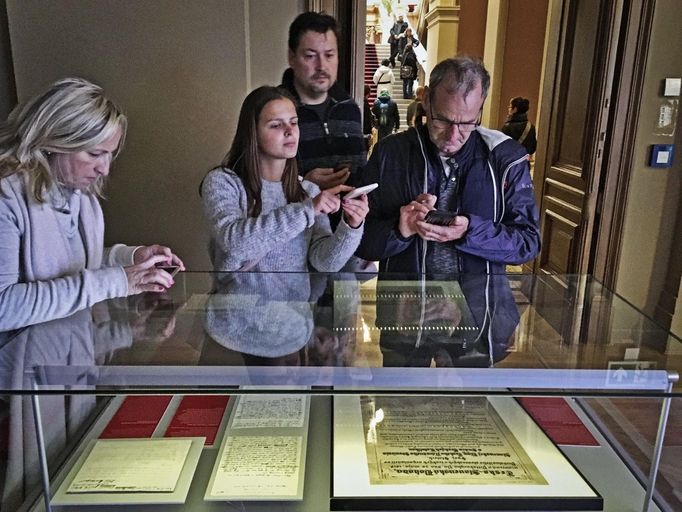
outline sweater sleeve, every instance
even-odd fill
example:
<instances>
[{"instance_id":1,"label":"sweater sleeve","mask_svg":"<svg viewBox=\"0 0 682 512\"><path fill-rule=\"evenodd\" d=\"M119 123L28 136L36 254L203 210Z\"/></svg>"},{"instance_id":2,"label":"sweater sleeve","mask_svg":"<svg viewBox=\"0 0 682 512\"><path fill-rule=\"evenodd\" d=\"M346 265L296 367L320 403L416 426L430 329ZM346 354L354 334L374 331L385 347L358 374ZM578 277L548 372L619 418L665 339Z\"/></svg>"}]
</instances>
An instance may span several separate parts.
<instances>
[{"instance_id":1,"label":"sweater sleeve","mask_svg":"<svg viewBox=\"0 0 682 512\"><path fill-rule=\"evenodd\" d=\"M323 214L315 216L315 220L308 255L309 262L314 269L320 272L337 272L343 267L357 249L363 234L364 223L357 228L353 228L346 223L343 216L333 234L330 226L329 217ZM305 181L306 188L311 196L314 197L321 192L317 186Z\"/></svg>"},{"instance_id":2,"label":"sweater sleeve","mask_svg":"<svg viewBox=\"0 0 682 512\"><path fill-rule=\"evenodd\" d=\"M221 268L215 269L221 271L235 271L254 261L259 260L266 254L299 234L315 222L314 210L310 199L299 203L292 203L255 217L247 217L246 193L238 177L234 174L217 168L209 173L202 184L202 196L205 216L215 250L221 252L225 257L221 259Z\"/></svg>"},{"instance_id":3,"label":"sweater sleeve","mask_svg":"<svg viewBox=\"0 0 682 512\"><path fill-rule=\"evenodd\" d=\"M15 329L38 323L65 317L105 299L126 296L128 291L126 275L121 267L112 267L90 270L82 270L76 273L51 279L32 282L20 282L20 271L21 231L17 217L5 201L0 201L0 331Z\"/></svg>"},{"instance_id":4,"label":"sweater sleeve","mask_svg":"<svg viewBox=\"0 0 682 512\"><path fill-rule=\"evenodd\" d=\"M134 261L133 257L135 252L140 246L129 246L122 244L116 244L111 247L104 248L103 259L103 266L121 266L123 267L133 265Z\"/></svg>"}]
</instances>

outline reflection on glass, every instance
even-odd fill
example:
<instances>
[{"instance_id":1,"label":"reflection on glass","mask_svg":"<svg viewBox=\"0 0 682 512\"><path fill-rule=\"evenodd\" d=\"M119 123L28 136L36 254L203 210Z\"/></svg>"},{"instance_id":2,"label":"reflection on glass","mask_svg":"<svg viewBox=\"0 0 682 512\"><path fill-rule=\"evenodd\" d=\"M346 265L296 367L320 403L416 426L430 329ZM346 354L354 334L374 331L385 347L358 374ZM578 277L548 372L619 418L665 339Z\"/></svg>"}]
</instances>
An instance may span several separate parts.
<instances>
[{"instance_id":1,"label":"reflection on glass","mask_svg":"<svg viewBox=\"0 0 682 512\"><path fill-rule=\"evenodd\" d=\"M210 336L209 345L204 352L214 354L219 350L216 345L241 355L245 364L278 365L296 366L304 363L304 356L301 352L313 334L313 317L310 300L310 277L306 274L273 274L241 273L228 276L218 282L217 290L208 298L205 325L206 333ZM207 364L215 363L211 358L203 357ZM319 339L315 343L326 343L325 339Z\"/></svg>"}]
</instances>

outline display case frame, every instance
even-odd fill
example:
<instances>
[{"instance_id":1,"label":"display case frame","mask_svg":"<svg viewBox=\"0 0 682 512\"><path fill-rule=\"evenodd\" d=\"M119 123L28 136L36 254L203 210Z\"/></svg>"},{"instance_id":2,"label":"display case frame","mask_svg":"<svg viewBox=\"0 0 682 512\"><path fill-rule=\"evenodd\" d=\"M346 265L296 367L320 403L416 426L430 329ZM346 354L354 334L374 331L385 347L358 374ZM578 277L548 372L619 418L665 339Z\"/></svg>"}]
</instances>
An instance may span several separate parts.
<instances>
[{"instance_id":1,"label":"display case frame","mask_svg":"<svg viewBox=\"0 0 682 512\"><path fill-rule=\"evenodd\" d=\"M50 497L52 493L54 473L47 453L41 399L51 396L107 396L165 394L230 394L234 395L303 393L311 397L326 397L350 395L447 396L557 396L572 399L578 397L625 397L659 399L661 403L650 469L645 487L642 510L651 510L672 399L682 395L676 388L678 374L675 360L661 362L642 368L638 363L614 365L613 357L601 365L572 359L560 362L546 361L516 367L504 366L508 361L503 358L487 367L384 367L359 364L310 366L250 364L232 365L203 363L178 364L174 361L162 364L58 364L45 361L26 370L22 386L6 387L3 394L28 396L32 404L44 490L44 509L51 510ZM652 350L647 337L658 340L665 336L668 344L678 344L679 340L621 299L586 276L504 276L521 284L511 289L524 296L514 299L517 306L528 297L543 297L544 304L534 303L535 311L547 318L556 313L570 326L561 343L568 341L569 349L591 344L581 337L615 330L618 317L637 320L639 340L624 349ZM207 302L215 296L207 293L217 276L207 273L187 273L179 276L169 312L180 315L183 325L190 325L191 329L180 334L187 341L205 326ZM373 303L377 309L377 297L367 300L359 292L357 304L332 302L331 329L337 336L362 336L361 315L353 308ZM376 276L325 275L324 279L337 279L362 291ZM604 296L612 303L609 310L587 320L585 309L596 304L604 310ZM224 294L230 303L239 302L240 296L232 291ZM516 343L523 341L522 320L514 334ZM121 315L128 321L134 314L128 304ZM300 312L301 301L291 300L295 313ZM419 290L424 280L414 277L415 290ZM384 322L381 333L392 332ZM63 333L55 330L55 339L59 340ZM538 312L549 304L548 313ZM475 305L473 313L466 318L476 318ZM165 319L163 311L157 318Z\"/></svg>"}]
</instances>

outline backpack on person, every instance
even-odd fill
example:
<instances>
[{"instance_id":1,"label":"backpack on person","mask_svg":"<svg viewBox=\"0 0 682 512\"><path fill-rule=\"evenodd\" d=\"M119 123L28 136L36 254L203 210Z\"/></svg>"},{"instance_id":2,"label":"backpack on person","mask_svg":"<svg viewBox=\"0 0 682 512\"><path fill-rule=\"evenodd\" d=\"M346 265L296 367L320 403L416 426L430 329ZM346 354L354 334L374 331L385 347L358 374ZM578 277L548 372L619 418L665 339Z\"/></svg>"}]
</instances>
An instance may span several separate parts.
<instances>
[{"instance_id":1,"label":"backpack on person","mask_svg":"<svg viewBox=\"0 0 682 512\"><path fill-rule=\"evenodd\" d=\"M389 104L386 102L380 102L379 109L380 113L378 123L380 127L385 127L389 126L389 115L388 117Z\"/></svg>"}]
</instances>

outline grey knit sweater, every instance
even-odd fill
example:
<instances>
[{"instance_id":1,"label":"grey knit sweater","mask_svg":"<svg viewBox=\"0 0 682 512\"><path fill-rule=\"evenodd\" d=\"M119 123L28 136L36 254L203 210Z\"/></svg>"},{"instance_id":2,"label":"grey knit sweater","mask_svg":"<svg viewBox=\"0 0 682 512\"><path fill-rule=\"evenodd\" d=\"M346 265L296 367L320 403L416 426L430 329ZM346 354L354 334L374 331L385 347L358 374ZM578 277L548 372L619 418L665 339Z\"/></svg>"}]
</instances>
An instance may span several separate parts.
<instances>
[{"instance_id":1,"label":"grey knit sweater","mask_svg":"<svg viewBox=\"0 0 682 512\"><path fill-rule=\"evenodd\" d=\"M307 271L309 263L314 270L322 272L334 272L339 270L353 254L360 242L364 225L354 230L342 220L334 233L331 230L327 215L315 215L311 198L320 192L318 186L304 180L301 184L310 197L302 202L287 204L281 182L262 181L262 213L256 218L248 216L246 192L239 177L232 170L217 168L208 173L202 185L202 195L205 215L210 233L209 249L214 268L218 271L252 270L259 271Z\"/></svg>"},{"instance_id":2,"label":"grey knit sweater","mask_svg":"<svg viewBox=\"0 0 682 512\"><path fill-rule=\"evenodd\" d=\"M43 203L36 202L27 191L25 179L21 173L0 180L0 332L68 316L105 299L127 296L128 290L127 278L122 266L133 264L134 247L116 245L108 249L103 248L104 220L97 197L74 190L65 195L55 188L49 190Z\"/></svg>"}]
</instances>

